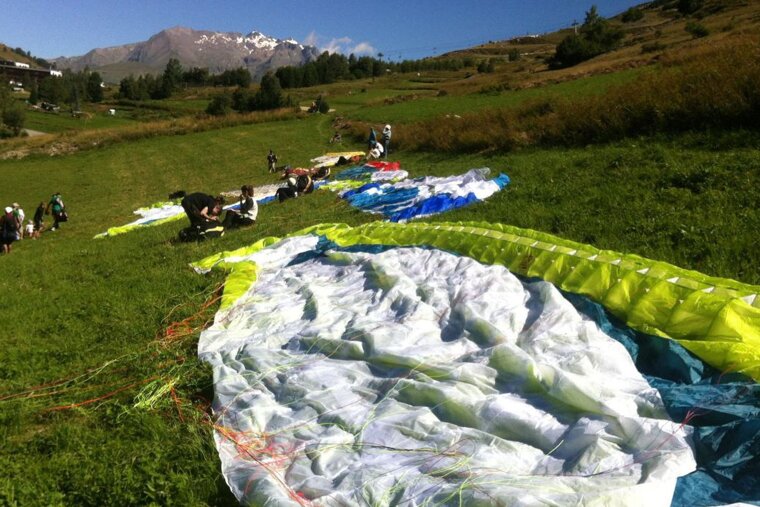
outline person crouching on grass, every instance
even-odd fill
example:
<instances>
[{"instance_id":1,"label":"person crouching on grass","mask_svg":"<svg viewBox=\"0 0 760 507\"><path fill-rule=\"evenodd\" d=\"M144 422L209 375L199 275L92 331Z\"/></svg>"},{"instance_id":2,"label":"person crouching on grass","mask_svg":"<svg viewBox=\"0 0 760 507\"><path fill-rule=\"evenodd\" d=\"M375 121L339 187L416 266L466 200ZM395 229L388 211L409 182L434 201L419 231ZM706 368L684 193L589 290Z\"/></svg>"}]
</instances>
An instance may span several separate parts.
<instances>
[{"instance_id":1,"label":"person crouching on grass","mask_svg":"<svg viewBox=\"0 0 760 507\"><path fill-rule=\"evenodd\" d=\"M222 210L222 207L225 201L222 196L213 197L203 193L198 192L187 195L183 198L181 204L193 227L204 230L209 226L211 222L219 222L218 217Z\"/></svg>"}]
</instances>

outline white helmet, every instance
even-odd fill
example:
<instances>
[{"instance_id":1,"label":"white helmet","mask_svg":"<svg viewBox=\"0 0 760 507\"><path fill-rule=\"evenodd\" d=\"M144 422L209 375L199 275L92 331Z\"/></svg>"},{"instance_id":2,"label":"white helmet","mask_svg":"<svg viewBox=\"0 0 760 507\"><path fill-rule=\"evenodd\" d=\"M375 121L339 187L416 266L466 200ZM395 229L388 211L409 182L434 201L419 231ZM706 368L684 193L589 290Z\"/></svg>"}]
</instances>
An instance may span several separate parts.
<instances>
[{"instance_id":1,"label":"white helmet","mask_svg":"<svg viewBox=\"0 0 760 507\"><path fill-rule=\"evenodd\" d=\"M391 130L391 126L389 125L385 125L384 129L382 130L386 131L390 131Z\"/></svg>"}]
</instances>

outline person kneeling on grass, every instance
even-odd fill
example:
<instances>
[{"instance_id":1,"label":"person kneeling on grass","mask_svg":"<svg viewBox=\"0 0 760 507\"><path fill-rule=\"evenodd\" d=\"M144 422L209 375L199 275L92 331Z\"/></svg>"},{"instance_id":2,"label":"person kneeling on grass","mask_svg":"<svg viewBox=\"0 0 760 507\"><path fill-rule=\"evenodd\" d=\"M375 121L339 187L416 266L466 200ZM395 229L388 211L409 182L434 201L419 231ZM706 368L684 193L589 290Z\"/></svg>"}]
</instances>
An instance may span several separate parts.
<instances>
[{"instance_id":1,"label":"person kneeling on grass","mask_svg":"<svg viewBox=\"0 0 760 507\"><path fill-rule=\"evenodd\" d=\"M228 210L223 223L225 228L235 228L254 224L256 220L258 212L258 206L254 198L254 191L252 185L242 185L241 190L239 210Z\"/></svg>"},{"instance_id":2,"label":"person kneeling on grass","mask_svg":"<svg viewBox=\"0 0 760 507\"><path fill-rule=\"evenodd\" d=\"M369 150L366 158L367 160L378 159L382 157L384 152L383 144L376 142L373 148Z\"/></svg>"}]
</instances>

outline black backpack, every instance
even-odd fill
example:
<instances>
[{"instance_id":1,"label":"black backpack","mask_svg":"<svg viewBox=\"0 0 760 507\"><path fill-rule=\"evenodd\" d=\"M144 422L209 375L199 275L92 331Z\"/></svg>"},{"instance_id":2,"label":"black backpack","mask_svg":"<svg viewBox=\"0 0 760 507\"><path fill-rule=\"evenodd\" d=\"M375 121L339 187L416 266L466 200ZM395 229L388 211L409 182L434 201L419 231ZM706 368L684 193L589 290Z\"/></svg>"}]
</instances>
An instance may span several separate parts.
<instances>
[{"instance_id":1,"label":"black backpack","mask_svg":"<svg viewBox=\"0 0 760 507\"><path fill-rule=\"evenodd\" d=\"M311 177L307 175L299 175L296 181L297 192L302 193L310 193L313 189L313 185Z\"/></svg>"},{"instance_id":2,"label":"black backpack","mask_svg":"<svg viewBox=\"0 0 760 507\"><path fill-rule=\"evenodd\" d=\"M18 225L15 216L11 213L6 213L3 218L3 225L2 230L3 236L9 237L11 236L15 236L18 230Z\"/></svg>"}]
</instances>

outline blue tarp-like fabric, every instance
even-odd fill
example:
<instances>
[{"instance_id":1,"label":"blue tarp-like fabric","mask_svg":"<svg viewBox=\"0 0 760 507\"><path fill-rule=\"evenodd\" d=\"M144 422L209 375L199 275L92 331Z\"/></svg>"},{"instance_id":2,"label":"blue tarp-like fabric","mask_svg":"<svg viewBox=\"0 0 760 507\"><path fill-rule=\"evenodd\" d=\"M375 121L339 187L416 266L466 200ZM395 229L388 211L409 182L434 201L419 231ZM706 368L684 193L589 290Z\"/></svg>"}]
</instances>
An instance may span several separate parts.
<instances>
[{"instance_id":1,"label":"blue tarp-like fabric","mask_svg":"<svg viewBox=\"0 0 760 507\"><path fill-rule=\"evenodd\" d=\"M496 178L490 180L486 179L489 169L474 169L463 175L445 178L428 177L402 181L393 184L377 182L367 183L357 188L343 192L342 196L353 206L368 212L382 214L391 222L403 222L414 218L438 214L484 200L505 187L509 182L509 177L505 174L501 174ZM348 169L335 177L339 180L366 180L376 171L373 167L363 166Z\"/></svg>"},{"instance_id":2,"label":"blue tarp-like fabric","mask_svg":"<svg viewBox=\"0 0 760 507\"><path fill-rule=\"evenodd\" d=\"M760 505L760 385L740 374L723 374L706 364L675 341L648 335L634 331L607 314L603 307L581 296L565 293L569 301L581 312L593 319L607 333L625 346L645 379L658 390L672 419L692 426L697 470L678 479L672 505L680 507L703 507L740 502Z\"/></svg>"},{"instance_id":3,"label":"blue tarp-like fabric","mask_svg":"<svg viewBox=\"0 0 760 507\"><path fill-rule=\"evenodd\" d=\"M357 166L345 170L336 175L335 178L337 180L354 180L369 179L371 174L378 170L370 166Z\"/></svg>"}]
</instances>

